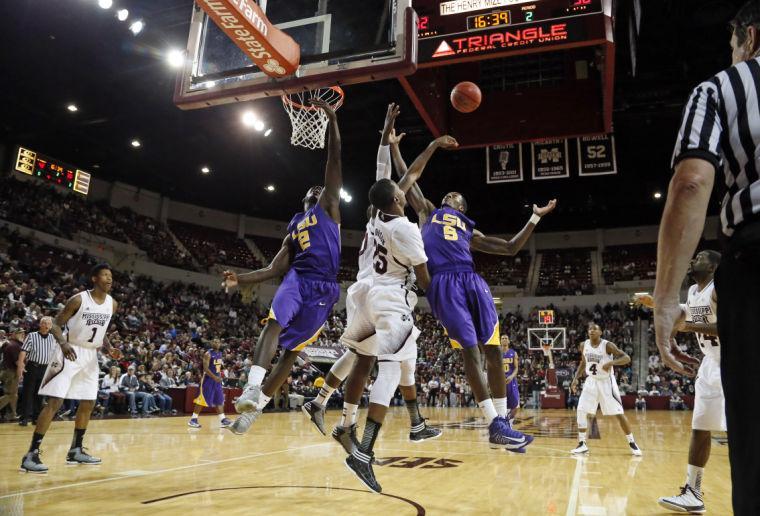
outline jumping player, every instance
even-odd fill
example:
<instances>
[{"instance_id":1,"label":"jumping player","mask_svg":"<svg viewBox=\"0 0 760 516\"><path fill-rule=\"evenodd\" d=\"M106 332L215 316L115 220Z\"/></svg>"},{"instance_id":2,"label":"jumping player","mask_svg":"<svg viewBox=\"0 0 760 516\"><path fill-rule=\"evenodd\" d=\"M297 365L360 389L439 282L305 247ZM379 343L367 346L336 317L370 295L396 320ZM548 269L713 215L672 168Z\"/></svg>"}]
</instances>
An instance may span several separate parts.
<instances>
[{"instance_id":1,"label":"jumping player","mask_svg":"<svg viewBox=\"0 0 760 516\"><path fill-rule=\"evenodd\" d=\"M278 389L287 378L300 351L317 340L325 322L340 294L337 278L340 259L340 192L342 185L341 140L336 113L329 104L314 98L311 104L323 110L329 119L329 144L324 187L318 186L311 187L303 200L303 212L295 215L288 226L288 232L278 253L268 267L239 276L231 271L224 271L224 286L230 288L238 285L250 286L281 275L287 272L273 299L268 320L257 343L247 385L234 406L241 415L228 427L233 433L242 434L246 432ZM262 387L262 382L279 343L283 350L280 359Z\"/></svg>"},{"instance_id":2,"label":"jumping player","mask_svg":"<svg viewBox=\"0 0 760 516\"><path fill-rule=\"evenodd\" d=\"M515 419L520 407L520 401L518 385L516 379L519 369L519 359L515 350L510 347L510 340L508 335L501 335L500 339L502 351L503 363L506 385L506 403L510 425L513 425ZM498 413L501 407L496 407Z\"/></svg>"},{"instance_id":3,"label":"jumping player","mask_svg":"<svg viewBox=\"0 0 760 516\"><path fill-rule=\"evenodd\" d=\"M601 327L594 322L588 324L588 333L589 339L580 344L581 361L571 384L572 391L577 392L579 376L583 373L588 377L584 384L577 406L577 420L579 431L579 442L577 447L570 452L574 454L580 454L589 452L586 441L587 436L588 416L596 413L598 407L601 406L603 416L615 415L626 437L632 454L639 457L643 454L635 442L631 428L625 414L614 373L613 366L622 366L631 362L630 357L613 343L601 338L602 332Z\"/></svg>"},{"instance_id":4,"label":"jumping player","mask_svg":"<svg viewBox=\"0 0 760 516\"><path fill-rule=\"evenodd\" d=\"M687 302L682 308L685 322L675 326L679 332L694 332L703 355L695 383L695 394L686 482L677 496L659 498L659 505L672 511L691 513L702 513L706 511L701 485L704 469L710 456L712 431L726 431L725 402L721 380L720 361L720 342L717 331L717 299L713 281L715 272L720 262L721 254L711 249L699 252L692 261L688 273L696 283L689 288ZM695 365L700 363L698 359L682 354L676 357L681 362ZM650 308L654 308L654 302L651 296L638 296L637 301Z\"/></svg>"},{"instance_id":5,"label":"jumping player","mask_svg":"<svg viewBox=\"0 0 760 516\"><path fill-rule=\"evenodd\" d=\"M375 250L374 231L376 208L369 206L367 214L368 220L364 237L359 255L357 281L348 289L346 303L347 321L345 335L350 341L358 338L363 330L355 317L358 308L366 302L366 295L372 285L373 263ZM411 441L418 442L440 436L442 430L428 427L418 408L415 377L416 354L405 361L384 361L383 368L399 368L399 386L410 417L411 432L409 436ZM327 403L333 392L339 387L351 370L356 360L356 355L350 348L332 367L316 399L305 404L302 409L322 434L326 435L324 424L324 414ZM395 120L399 113L398 107L392 103L388 109L377 158L376 180L389 179L391 174L391 160L389 142ZM405 193L419 177L436 148L454 148L457 142L451 137L442 137L436 140L436 144L419 156L399 183L399 188ZM356 411L351 406L346 418L350 432L354 432ZM340 439L341 427L337 427L332 437Z\"/></svg>"},{"instance_id":6,"label":"jumping player","mask_svg":"<svg viewBox=\"0 0 760 516\"><path fill-rule=\"evenodd\" d=\"M199 395L194 401L194 407L192 416L187 425L194 428L201 428L198 418L204 407L215 407L219 418L221 427L226 428L233 423L225 416L224 409L224 392L222 386L221 370L223 365L222 363L221 342L220 338L214 338L211 343L212 349L205 352L203 356L203 370L204 374L200 384Z\"/></svg>"},{"instance_id":7,"label":"jumping player","mask_svg":"<svg viewBox=\"0 0 760 516\"><path fill-rule=\"evenodd\" d=\"M472 250L491 254L514 255L524 246L541 217L551 212L556 207L556 200L541 208L533 205L533 216L517 235L510 240L486 236L474 228L475 223L466 216L467 204L461 193L451 192L444 197L439 210L424 197L419 186L410 188L408 197L422 224L422 234L430 272L432 276L427 298L433 314L447 331L453 347L463 350L465 372L475 398L489 425L489 441L494 445L521 451L533 438L512 429L506 417L506 385L499 341L498 317L490 290L485 282L474 270ZM482 380L478 345L483 345L487 364L488 387ZM406 170L397 142L392 147L392 153L399 175Z\"/></svg>"},{"instance_id":8,"label":"jumping player","mask_svg":"<svg viewBox=\"0 0 760 516\"><path fill-rule=\"evenodd\" d=\"M29 473L47 473L48 467L40 460L40 446L53 418L60 408L64 399L79 400L72 443L66 458L66 464L96 465L101 463L101 459L88 454L83 446L83 440L98 393L99 369L97 350L101 347L115 359L119 359L122 353L112 348L106 334L111 319L119 304L110 296L113 281L110 267L106 264L99 264L92 269L90 276L94 289L80 292L70 298L55 319L51 331L60 347L59 355L48 365L38 395L49 397L47 403L40 413L29 450L22 460L20 470Z\"/></svg>"}]
</instances>

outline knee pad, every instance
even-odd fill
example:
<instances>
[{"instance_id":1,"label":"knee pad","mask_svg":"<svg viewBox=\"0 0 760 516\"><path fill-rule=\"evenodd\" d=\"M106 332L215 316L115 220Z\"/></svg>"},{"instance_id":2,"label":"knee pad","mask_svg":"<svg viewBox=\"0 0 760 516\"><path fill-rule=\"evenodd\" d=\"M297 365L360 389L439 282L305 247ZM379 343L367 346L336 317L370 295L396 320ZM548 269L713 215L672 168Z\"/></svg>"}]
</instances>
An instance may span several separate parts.
<instances>
[{"instance_id":1,"label":"knee pad","mask_svg":"<svg viewBox=\"0 0 760 516\"><path fill-rule=\"evenodd\" d=\"M579 429L583 429L587 428L588 422L587 413L584 412L580 410L577 410L576 413L577 418L577 422Z\"/></svg>"},{"instance_id":2,"label":"knee pad","mask_svg":"<svg viewBox=\"0 0 760 516\"><path fill-rule=\"evenodd\" d=\"M370 393L370 403L372 403L388 407L393 396L399 384L401 373L400 363L396 362L380 362L378 365L378 374Z\"/></svg>"},{"instance_id":3,"label":"knee pad","mask_svg":"<svg viewBox=\"0 0 760 516\"><path fill-rule=\"evenodd\" d=\"M357 359L357 355L353 352L347 350L340 359L334 363L330 370L330 372L342 382L350 372L354 365Z\"/></svg>"},{"instance_id":4,"label":"knee pad","mask_svg":"<svg viewBox=\"0 0 760 516\"><path fill-rule=\"evenodd\" d=\"M416 384L415 379L416 359L410 359L404 361L400 363L400 380L399 384L402 386L412 386Z\"/></svg>"}]
</instances>

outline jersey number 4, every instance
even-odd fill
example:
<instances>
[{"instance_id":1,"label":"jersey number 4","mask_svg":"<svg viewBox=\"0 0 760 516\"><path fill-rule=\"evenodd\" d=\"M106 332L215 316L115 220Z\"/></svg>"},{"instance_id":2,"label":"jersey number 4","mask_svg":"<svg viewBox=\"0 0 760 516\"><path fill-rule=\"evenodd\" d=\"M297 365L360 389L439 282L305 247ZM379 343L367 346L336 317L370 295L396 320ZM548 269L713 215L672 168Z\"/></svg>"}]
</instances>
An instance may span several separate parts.
<instances>
[{"instance_id":1,"label":"jersey number 4","mask_svg":"<svg viewBox=\"0 0 760 516\"><path fill-rule=\"evenodd\" d=\"M387 253L387 249L375 240L375 251L373 256L374 260L374 269L376 273L381 275L386 273L388 268Z\"/></svg>"},{"instance_id":2,"label":"jersey number 4","mask_svg":"<svg viewBox=\"0 0 760 516\"><path fill-rule=\"evenodd\" d=\"M593 375L597 375L597 365L596 363L592 363L589 369Z\"/></svg>"}]
</instances>

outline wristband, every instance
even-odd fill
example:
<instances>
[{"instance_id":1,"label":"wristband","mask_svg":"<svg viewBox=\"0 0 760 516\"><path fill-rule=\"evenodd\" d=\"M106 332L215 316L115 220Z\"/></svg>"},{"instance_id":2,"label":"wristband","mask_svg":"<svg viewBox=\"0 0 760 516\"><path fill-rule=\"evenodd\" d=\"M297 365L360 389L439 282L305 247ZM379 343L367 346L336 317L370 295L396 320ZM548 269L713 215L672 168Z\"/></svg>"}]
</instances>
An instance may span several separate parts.
<instances>
[{"instance_id":1,"label":"wristband","mask_svg":"<svg viewBox=\"0 0 760 516\"><path fill-rule=\"evenodd\" d=\"M534 213L530 219L529 222L535 225L537 225L541 218L540 216Z\"/></svg>"}]
</instances>

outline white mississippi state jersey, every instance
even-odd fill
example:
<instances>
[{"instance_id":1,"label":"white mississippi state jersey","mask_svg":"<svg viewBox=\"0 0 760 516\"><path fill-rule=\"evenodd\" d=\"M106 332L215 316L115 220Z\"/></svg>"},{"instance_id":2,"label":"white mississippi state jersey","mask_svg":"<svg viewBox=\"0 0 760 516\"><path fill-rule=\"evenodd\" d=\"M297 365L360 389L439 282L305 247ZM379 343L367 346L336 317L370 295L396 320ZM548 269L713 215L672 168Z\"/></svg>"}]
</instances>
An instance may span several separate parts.
<instances>
[{"instance_id":1,"label":"white mississippi state jersey","mask_svg":"<svg viewBox=\"0 0 760 516\"><path fill-rule=\"evenodd\" d=\"M374 229L372 237L374 246L372 267L373 277L373 285L381 285L411 287L415 280L413 267L428 262L419 228L405 217L378 212L374 225Z\"/></svg>"},{"instance_id":2,"label":"white mississippi state jersey","mask_svg":"<svg viewBox=\"0 0 760 516\"><path fill-rule=\"evenodd\" d=\"M686 320L698 324L711 324L717 322L717 306L713 299L714 285L713 280L700 292L698 289L698 284L694 284L689 288L686 306L687 313ZM703 353L708 356L716 360L720 363L720 342L718 336L711 336L700 333L696 333L696 338Z\"/></svg>"},{"instance_id":3,"label":"white mississippi state jersey","mask_svg":"<svg viewBox=\"0 0 760 516\"><path fill-rule=\"evenodd\" d=\"M608 379L613 373L613 369L611 366L608 371L603 369L603 365L613 360L613 356L607 352L607 341L602 338L600 343L596 348L592 345L590 340L586 340L583 345L583 356L585 360L586 369L585 370L586 374L589 378L602 379Z\"/></svg>"},{"instance_id":4,"label":"white mississippi state jersey","mask_svg":"<svg viewBox=\"0 0 760 516\"><path fill-rule=\"evenodd\" d=\"M360 249L358 261L358 271L356 279L358 282L372 277L373 267L374 241L374 237L373 236L376 216L373 216L367 223L364 238Z\"/></svg>"},{"instance_id":5,"label":"white mississippi state jersey","mask_svg":"<svg viewBox=\"0 0 760 516\"><path fill-rule=\"evenodd\" d=\"M79 309L69 320L66 325L66 337L68 343L88 348L97 348L101 347L110 323L113 311L113 298L108 294L103 304L98 304L93 298L89 290L78 293L81 299L81 305Z\"/></svg>"}]
</instances>

